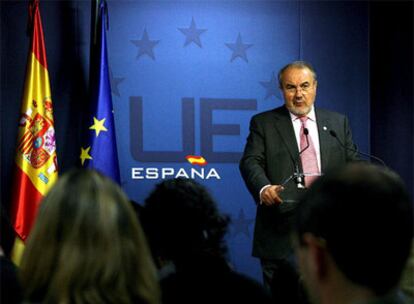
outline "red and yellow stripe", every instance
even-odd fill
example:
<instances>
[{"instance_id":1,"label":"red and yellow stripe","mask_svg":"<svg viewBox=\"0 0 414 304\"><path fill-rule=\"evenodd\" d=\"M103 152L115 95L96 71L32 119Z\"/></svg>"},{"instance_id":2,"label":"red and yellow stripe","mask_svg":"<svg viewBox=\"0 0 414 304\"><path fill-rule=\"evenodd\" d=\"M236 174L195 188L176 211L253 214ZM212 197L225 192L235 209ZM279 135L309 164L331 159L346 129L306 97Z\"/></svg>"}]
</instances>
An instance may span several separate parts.
<instances>
[{"instance_id":1,"label":"red and yellow stripe","mask_svg":"<svg viewBox=\"0 0 414 304\"><path fill-rule=\"evenodd\" d=\"M27 238L35 221L37 210L41 200L56 181L58 176L53 115L51 93L43 32L38 0L30 2L30 11L32 18L31 46L29 51L24 90L21 109L21 119L19 123L16 155L15 159L16 169L13 184L11 219L17 235L23 241Z\"/></svg>"},{"instance_id":2,"label":"red and yellow stripe","mask_svg":"<svg viewBox=\"0 0 414 304\"><path fill-rule=\"evenodd\" d=\"M190 164L195 165L203 166L207 165L207 161L201 156L189 155L187 155L186 158Z\"/></svg>"}]
</instances>

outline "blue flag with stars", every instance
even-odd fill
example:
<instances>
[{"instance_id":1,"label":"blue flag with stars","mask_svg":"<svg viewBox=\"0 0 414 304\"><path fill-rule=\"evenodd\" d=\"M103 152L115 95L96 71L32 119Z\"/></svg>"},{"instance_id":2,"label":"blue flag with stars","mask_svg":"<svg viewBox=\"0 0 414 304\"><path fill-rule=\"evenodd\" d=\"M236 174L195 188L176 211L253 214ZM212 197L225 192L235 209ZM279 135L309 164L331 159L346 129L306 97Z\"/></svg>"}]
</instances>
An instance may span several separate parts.
<instances>
[{"instance_id":1,"label":"blue flag with stars","mask_svg":"<svg viewBox=\"0 0 414 304\"><path fill-rule=\"evenodd\" d=\"M90 90L91 88L91 114L88 118L87 122L88 132L88 143L81 147L81 154L80 156L82 167L92 168L97 170L120 184L120 177L114 120L108 64L106 37L107 6L105 1L101 0L99 4L96 26L96 35L92 34L91 43L92 50L90 63L91 67L90 71L91 75Z\"/></svg>"}]
</instances>

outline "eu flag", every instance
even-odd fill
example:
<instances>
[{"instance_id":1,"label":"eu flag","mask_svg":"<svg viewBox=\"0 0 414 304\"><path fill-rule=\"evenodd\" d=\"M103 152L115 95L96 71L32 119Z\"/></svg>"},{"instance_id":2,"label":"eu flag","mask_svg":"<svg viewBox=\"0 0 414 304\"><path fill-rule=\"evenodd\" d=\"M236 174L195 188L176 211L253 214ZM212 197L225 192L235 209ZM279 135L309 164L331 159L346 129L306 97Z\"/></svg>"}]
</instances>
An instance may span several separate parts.
<instances>
[{"instance_id":1,"label":"eu flag","mask_svg":"<svg viewBox=\"0 0 414 304\"><path fill-rule=\"evenodd\" d=\"M86 145L81 147L81 154L80 156L82 167L92 168L97 170L120 184L120 177L116 139L114 119L109 75L107 49L106 36L107 6L105 1L100 0L97 14L96 35L92 31L91 44L90 73L91 105L90 114L87 119L88 137L88 141Z\"/></svg>"}]
</instances>

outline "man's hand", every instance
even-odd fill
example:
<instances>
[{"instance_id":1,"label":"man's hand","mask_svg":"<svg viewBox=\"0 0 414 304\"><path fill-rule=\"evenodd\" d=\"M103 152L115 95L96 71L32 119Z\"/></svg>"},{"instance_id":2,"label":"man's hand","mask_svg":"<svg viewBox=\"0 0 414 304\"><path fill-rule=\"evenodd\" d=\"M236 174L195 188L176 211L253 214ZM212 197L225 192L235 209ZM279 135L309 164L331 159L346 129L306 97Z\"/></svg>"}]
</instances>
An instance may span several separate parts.
<instances>
[{"instance_id":1,"label":"man's hand","mask_svg":"<svg viewBox=\"0 0 414 304\"><path fill-rule=\"evenodd\" d=\"M271 185L263 189L263 190L260 196L261 203L267 206L274 205L279 205L283 202L279 195L284 189L283 186L279 185Z\"/></svg>"}]
</instances>

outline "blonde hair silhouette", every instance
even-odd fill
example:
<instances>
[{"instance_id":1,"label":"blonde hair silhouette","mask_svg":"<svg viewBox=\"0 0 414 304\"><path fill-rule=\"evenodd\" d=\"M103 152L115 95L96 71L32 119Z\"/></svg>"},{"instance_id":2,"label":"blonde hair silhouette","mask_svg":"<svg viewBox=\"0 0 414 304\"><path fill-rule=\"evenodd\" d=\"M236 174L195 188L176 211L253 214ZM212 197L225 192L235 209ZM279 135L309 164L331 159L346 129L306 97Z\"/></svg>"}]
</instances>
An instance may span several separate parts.
<instances>
[{"instance_id":1,"label":"blonde hair silhouette","mask_svg":"<svg viewBox=\"0 0 414 304\"><path fill-rule=\"evenodd\" d=\"M131 207L128 199L119 186L96 171L90 170L74 170L61 177L42 202L36 223L28 240L21 267L21 275L26 300L45 303L159 303L160 295L156 272L142 228Z\"/></svg>"}]
</instances>

